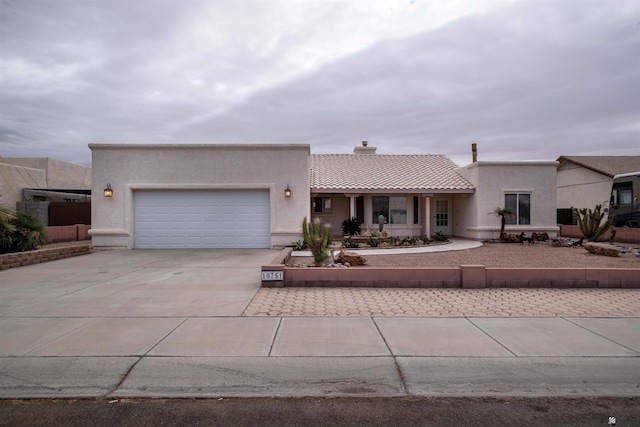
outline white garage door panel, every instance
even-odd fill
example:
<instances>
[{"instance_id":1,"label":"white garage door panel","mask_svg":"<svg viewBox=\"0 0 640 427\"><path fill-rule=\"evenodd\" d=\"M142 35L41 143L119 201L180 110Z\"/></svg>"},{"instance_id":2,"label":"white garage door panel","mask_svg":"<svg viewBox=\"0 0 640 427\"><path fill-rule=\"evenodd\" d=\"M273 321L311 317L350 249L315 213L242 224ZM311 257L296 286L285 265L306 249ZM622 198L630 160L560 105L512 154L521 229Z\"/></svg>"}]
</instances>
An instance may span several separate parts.
<instances>
[{"instance_id":1,"label":"white garage door panel","mask_svg":"<svg viewBox=\"0 0 640 427\"><path fill-rule=\"evenodd\" d=\"M232 191L136 191L135 196L135 248L270 248L269 192L260 190Z\"/></svg>"}]
</instances>

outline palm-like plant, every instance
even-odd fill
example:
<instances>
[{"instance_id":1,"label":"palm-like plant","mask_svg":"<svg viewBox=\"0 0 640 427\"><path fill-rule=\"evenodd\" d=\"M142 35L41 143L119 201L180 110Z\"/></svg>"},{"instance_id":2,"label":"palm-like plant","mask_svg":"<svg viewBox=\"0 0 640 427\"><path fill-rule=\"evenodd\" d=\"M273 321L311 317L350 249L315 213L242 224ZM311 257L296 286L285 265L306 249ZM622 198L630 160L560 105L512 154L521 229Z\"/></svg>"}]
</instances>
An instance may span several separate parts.
<instances>
[{"instance_id":1,"label":"palm-like plant","mask_svg":"<svg viewBox=\"0 0 640 427\"><path fill-rule=\"evenodd\" d=\"M16 230L15 226L13 222L16 218L9 209L1 205L0 206L0 253L8 251L13 241L13 234Z\"/></svg>"},{"instance_id":2,"label":"palm-like plant","mask_svg":"<svg viewBox=\"0 0 640 427\"><path fill-rule=\"evenodd\" d=\"M31 215L25 213L12 211L0 203L0 253L35 250L38 246L46 243L47 239L43 224L40 220Z\"/></svg>"},{"instance_id":3,"label":"palm-like plant","mask_svg":"<svg viewBox=\"0 0 640 427\"><path fill-rule=\"evenodd\" d=\"M492 214L496 216L496 217L500 217L501 221L500 239L502 240L504 233L506 221L506 216L513 215L513 211L511 209L507 208L496 207L490 214Z\"/></svg>"},{"instance_id":4,"label":"palm-like plant","mask_svg":"<svg viewBox=\"0 0 640 427\"><path fill-rule=\"evenodd\" d=\"M17 237L14 241L13 245L17 251L23 252L37 249L37 247L46 243L47 241L47 237L42 222L34 216L20 212L16 212L14 223L16 228L14 235Z\"/></svg>"}]
</instances>

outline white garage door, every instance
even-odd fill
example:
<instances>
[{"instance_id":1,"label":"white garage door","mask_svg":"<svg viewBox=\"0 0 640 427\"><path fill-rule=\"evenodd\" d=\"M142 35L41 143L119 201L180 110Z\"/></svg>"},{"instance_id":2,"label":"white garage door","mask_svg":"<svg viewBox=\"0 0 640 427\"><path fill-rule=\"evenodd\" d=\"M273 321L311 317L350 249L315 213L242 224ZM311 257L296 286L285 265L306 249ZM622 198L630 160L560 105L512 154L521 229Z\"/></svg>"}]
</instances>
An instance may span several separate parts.
<instances>
[{"instance_id":1,"label":"white garage door","mask_svg":"<svg viewBox=\"0 0 640 427\"><path fill-rule=\"evenodd\" d=\"M135 248L270 248L269 192L259 190L235 191L135 191Z\"/></svg>"}]
</instances>

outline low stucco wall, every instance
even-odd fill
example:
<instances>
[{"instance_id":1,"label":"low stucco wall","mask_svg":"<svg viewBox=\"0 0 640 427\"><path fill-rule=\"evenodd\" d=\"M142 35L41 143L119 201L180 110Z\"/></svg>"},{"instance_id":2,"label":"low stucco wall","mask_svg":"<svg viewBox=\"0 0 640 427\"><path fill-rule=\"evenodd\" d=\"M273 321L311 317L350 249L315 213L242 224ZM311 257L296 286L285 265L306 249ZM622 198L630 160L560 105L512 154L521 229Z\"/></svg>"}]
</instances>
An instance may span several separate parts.
<instances>
[{"instance_id":1,"label":"low stucco wall","mask_svg":"<svg viewBox=\"0 0 640 427\"><path fill-rule=\"evenodd\" d=\"M640 269L572 268L488 268L482 265L471 265L447 268L322 268L311 267L305 268L288 267L283 263L279 264L274 259L274 263L262 267L262 272L282 272L277 275L271 274L263 275L262 287L363 287L386 288L560 288L640 288Z\"/></svg>"},{"instance_id":2,"label":"low stucco wall","mask_svg":"<svg viewBox=\"0 0 640 427\"><path fill-rule=\"evenodd\" d=\"M613 240L614 242L633 243L640 243L640 228L629 228L615 227L615 236ZM584 236L577 225L559 225L560 229L559 236L573 238L581 238ZM599 240L606 241L610 239L611 233L611 229L605 233Z\"/></svg>"},{"instance_id":3,"label":"low stucco wall","mask_svg":"<svg viewBox=\"0 0 640 427\"><path fill-rule=\"evenodd\" d=\"M77 225L63 226L53 226L45 227L45 231L48 239L48 243L80 241L91 240L91 236L89 235L90 225L78 224Z\"/></svg>"}]
</instances>

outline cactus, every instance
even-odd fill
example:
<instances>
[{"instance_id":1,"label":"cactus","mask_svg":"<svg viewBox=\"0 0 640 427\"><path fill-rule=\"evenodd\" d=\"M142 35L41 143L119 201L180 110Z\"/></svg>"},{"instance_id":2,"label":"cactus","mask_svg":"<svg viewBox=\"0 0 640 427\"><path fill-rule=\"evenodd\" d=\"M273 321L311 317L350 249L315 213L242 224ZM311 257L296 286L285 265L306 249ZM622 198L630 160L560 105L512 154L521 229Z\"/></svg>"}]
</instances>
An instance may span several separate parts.
<instances>
[{"instance_id":1,"label":"cactus","mask_svg":"<svg viewBox=\"0 0 640 427\"><path fill-rule=\"evenodd\" d=\"M327 262L330 257L329 253L327 249L329 242L329 226L327 225L321 226L321 222L319 218L317 218L312 222L308 222L306 217L305 217L302 224L304 241L310 249L313 255L315 266L321 266Z\"/></svg>"},{"instance_id":2,"label":"cactus","mask_svg":"<svg viewBox=\"0 0 640 427\"><path fill-rule=\"evenodd\" d=\"M578 210L578 224L581 231L585 238L589 239L591 241L595 241L607 231L611 226L615 218L614 216L609 216L603 223L602 220L606 214L601 209L601 205L599 204L595 206L594 210L584 208Z\"/></svg>"},{"instance_id":3,"label":"cactus","mask_svg":"<svg viewBox=\"0 0 640 427\"><path fill-rule=\"evenodd\" d=\"M384 227L385 219L384 215L379 215L378 218L379 232L382 232Z\"/></svg>"}]
</instances>

